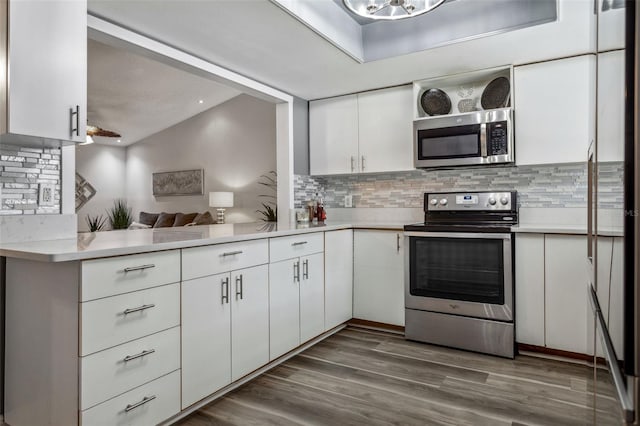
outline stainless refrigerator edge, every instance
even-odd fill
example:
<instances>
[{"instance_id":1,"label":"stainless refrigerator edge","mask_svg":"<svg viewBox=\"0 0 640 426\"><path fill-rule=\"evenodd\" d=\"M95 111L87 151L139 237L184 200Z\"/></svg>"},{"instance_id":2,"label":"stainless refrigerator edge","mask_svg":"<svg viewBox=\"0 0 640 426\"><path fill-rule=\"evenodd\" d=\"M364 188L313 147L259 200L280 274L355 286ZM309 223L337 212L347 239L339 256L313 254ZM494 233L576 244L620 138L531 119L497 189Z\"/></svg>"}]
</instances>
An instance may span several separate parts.
<instances>
[{"instance_id":1,"label":"stainless refrigerator edge","mask_svg":"<svg viewBox=\"0 0 640 426\"><path fill-rule=\"evenodd\" d=\"M598 161L598 143L606 143L598 140L589 147L588 164L588 256L589 281L587 291L591 305L590 328L590 337L594 350L593 381L588 383L593 385L593 423L597 425L617 424L640 425L638 408L640 404L640 320L640 269L640 169L640 157L638 108L639 96L638 90L639 54L638 36L640 9L635 1L626 1L625 22L624 80L625 84L624 129L623 193L622 234L605 230L603 194L598 193L598 182L605 178L602 171L605 166ZM612 277L615 273L620 275L619 288Z\"/></svg>"}]
</instances>

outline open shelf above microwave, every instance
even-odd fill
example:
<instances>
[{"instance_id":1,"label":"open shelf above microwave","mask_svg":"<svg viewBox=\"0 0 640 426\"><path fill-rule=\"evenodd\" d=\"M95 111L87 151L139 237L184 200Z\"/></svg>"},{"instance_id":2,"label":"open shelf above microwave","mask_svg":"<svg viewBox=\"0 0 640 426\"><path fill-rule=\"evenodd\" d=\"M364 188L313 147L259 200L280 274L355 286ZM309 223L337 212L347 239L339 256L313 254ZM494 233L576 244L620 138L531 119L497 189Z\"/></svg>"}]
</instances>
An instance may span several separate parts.
<instances>
[{"instance_id":1,"label":"open shelf above microwave","mask_svg":"<svg viewBox=\"0 0 640 426\"><path fill-rule=\"evenodd\" d=\"M458 74L421 80L413 82L414 108L414 119L419 119L449 115L464 114L509 107L513 104L513 66L503 66ZM484 109L483 104L490 107Z\"/></svg>"}]
</instances>

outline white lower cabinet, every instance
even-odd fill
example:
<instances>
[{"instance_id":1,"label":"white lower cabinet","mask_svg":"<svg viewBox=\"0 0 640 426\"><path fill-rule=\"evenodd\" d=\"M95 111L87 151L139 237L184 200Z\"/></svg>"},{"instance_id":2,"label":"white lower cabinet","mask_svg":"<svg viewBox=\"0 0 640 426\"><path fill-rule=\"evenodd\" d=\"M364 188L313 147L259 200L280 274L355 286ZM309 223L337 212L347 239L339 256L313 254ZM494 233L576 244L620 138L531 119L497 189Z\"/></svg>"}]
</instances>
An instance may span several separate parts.
<instances>
[{"instance_id":1,"label":"white lower cabinet","mask_svg":"<svg viewBox=\"0 0 640 426\"><path fill-rule=\"evenodd\" d=\"M354 235L354 279L353 314L354 318L394 325L404 326L404 240L401 232L394 231L364 230L355 230Z\"/></svg>"},{"instance_id":2,"label":"white lower cabinet","mask_svg":"<svg viewBox=\"0 0 640 426\"><path fill-rule=\"evenodd\" d=\"M546 345L551 348L580 353L589 354L593 350L589 346L587 332L587 327L591 311L588 300L586 259L587 247L586 237L581 235L554 235L546 234L545 240L545 325Z\"/></svg>"},{"instance_id":3,"label":"white lower cabinet","mask_svg":"<svg viewBox=\"0 0 640 426\"><path fill-rule=\"evenodd\" d=\"M325 331L324 276L324 253L317 253L312 255L301 258L301 277L299 282L300 296L300 343L303 343L321 334Z\"/></svg>"},{"instance_id":4,"label":"white lower cabinet","mask_svg":"<svg viewBox=\"0 0 640 426\"><path fill-rule=\"evenodd\" d=\"M333 328L350 320L353 316L353 230L344 230L325 232L325 331Z\"/></svg>"},{"instance_id":5,"label":"white lower cabinet","mask_svg":"<svg viewBox=\"0 0 640 426\"><path fill-rule=\"evenodd\" d=\"M268 332L269 311L268 298L267 265L261 265L256 267L185 281L182 285L182 409L187 407L256 369L268 362L269 347Z\"/></svg>"},{"instance_id":6,"label":"white lower cabinet","mask_svg":"<svg viewBox=\"0 0 640 426\"><path fill-rule=\"evenodd\" d=\"M516 342L539 346L545 346L545 254L544 250L545 238L543 234L532 234L518 233L515 238L515 263L516 267L515 286L515 310Z\"/></svg>"},{"instance_id":7,"label":"white lower cabinet","mask_svg":"<svg viewBox=\"0 0 640 426\"><path fill-rule=\"evenodd\" d=\"M79 422L84 426L133 426L158 424L174 415L180 411L180 371L175 371L107 401L81 413Z\"/></svg>"},{"instance_id":8,"label":"white lower cabinet","mask_svg":"<svg viewBox=\"0 0 640 426\"><path fill-rule=\"evenodd\" d=\"M317 253L312 255L271 263L269 267L269 295L270 317L269 324L270 346L270 360L275 359L316 336L324 332L324 262L323 253Z\"/></svg>"}]
</instances>

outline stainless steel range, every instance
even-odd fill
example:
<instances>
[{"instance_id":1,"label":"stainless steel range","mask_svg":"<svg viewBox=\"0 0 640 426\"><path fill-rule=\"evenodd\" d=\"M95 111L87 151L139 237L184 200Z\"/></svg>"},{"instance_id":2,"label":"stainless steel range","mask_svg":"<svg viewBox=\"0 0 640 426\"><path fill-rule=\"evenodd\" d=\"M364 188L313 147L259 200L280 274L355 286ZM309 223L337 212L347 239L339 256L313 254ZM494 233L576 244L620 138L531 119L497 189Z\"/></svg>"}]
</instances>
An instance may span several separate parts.
<instances>
[{"instance_id":1,"label":"stainless steel range","mask_svg":"<svg viewBox=\"0 0 640 426\"><path fill-rule=\"evenodd\" d=\"M516 192L498 192L432 193L424 195L425 223L404 226L406 254L405 263L405 335L408 339L514 358L514 239L510 227L518 222Z\"/></svg>"}]
</instances>

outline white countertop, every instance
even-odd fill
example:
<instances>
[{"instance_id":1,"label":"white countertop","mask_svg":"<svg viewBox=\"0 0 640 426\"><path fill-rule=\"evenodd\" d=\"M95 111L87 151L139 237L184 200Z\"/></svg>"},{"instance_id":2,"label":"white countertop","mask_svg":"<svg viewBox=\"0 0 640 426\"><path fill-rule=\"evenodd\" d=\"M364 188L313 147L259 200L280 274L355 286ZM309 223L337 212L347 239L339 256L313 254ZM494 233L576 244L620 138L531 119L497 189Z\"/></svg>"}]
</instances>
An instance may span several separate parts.
<instances>
[{"instance_id":1,"label":"white countertop","mask_svg":"<svg viewBox=\"0 0 640 426\"><path fill-rule=\"evenodd\" d=\"M0 256L38 261L53 262L71 261L174 249L290 235L305 233L346 229L378 229L401 230L404 224L395 223L362 222L356 223L327 222L323 224L305 224L277 225L273 223L256 223L222 224L187 227L108 231L78 234L77 239L66 239L0 244Z\"/></svg>"},{"instance_id":2,"label":"white countertop","mask_svg":"<svg viewBox=\"0 0 640 426\"><path fill-rule=\"evenodd\" d=\"M512 227L511 230L516 233L530 233L553 234L562 234L585 235L587 234L587 228L582 226L539 224L521 224ZM622 236L624 235L622 227L608 227L604 228L600 227L598 234L604 236Z\"/></svg>"}]
</instances>

